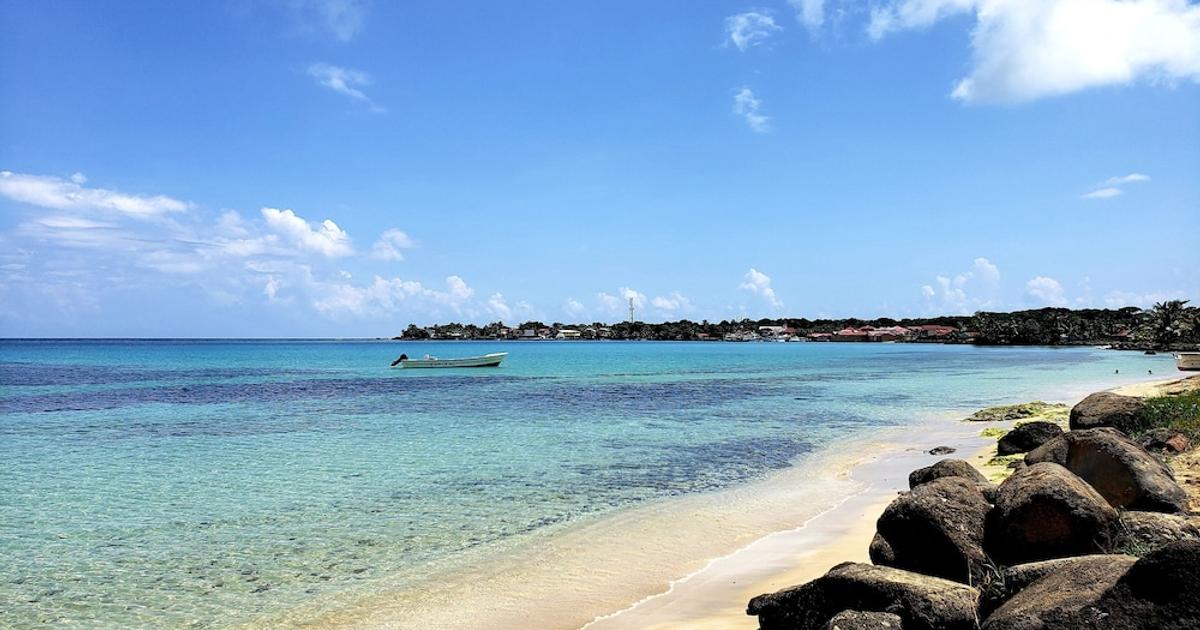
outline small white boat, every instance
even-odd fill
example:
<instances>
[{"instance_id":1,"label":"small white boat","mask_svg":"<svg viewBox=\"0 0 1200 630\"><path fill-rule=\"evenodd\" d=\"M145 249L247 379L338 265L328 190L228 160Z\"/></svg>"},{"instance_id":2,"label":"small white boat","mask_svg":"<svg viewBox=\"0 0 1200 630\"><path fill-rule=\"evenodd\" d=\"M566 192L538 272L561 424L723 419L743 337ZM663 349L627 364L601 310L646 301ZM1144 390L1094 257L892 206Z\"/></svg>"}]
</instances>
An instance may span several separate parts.
<instances>
[{"instance_id":1,"label":"small white boat","mask_svg":"<svg viewBox=\"0 0 1200 630\"><path fill-rule=\"evenodd\" d=\"M1200 352L1181 352L1173 354L1176 361L1177 368L1182 371L1200 371Z\"/></svg>"},{"instance_id":2,"label":"small white boat","mask_svg":"<svg viewBox=\"0 0 1200 630\"><path fill-rule=\"evenodd\" d=\"M498 367L509 353L502 352L500 353L492 353L480 356L448 359L441 359L427 354L423 358L413 359L403 355L393 363L390 367L409 368L462 368L485 367Z\"/></svg>"}]
</instances>

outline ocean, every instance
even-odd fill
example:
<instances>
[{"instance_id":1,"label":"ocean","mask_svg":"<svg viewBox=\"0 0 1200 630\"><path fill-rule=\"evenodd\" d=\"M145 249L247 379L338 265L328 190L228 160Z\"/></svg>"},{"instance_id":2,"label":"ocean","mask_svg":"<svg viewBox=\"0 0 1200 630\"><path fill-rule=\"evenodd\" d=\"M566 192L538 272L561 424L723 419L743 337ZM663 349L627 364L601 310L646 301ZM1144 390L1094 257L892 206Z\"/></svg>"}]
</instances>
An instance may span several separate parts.
<instances>
[{"instance_id":1,"label":"ocean","mask_svg":"<svg viewBox=\"0 0 1200 630\"><path fill-rule=\"evenodd\" d=\"M840 439L964 415L983 406L1042 398L1071 399L1095 388L1175 373L1171 358L1085 348L979 348L963 345L790 343L512 342L0 340L0 602L0 627L224 627L248 623L322 600L400 588L517 547L530 537L549 536L641 506L719 491L759 480L819 454ZM503 368L472 370L390 370L387 366L398 354L464 356L509 351Z\"/></svg>"}]
</instances>

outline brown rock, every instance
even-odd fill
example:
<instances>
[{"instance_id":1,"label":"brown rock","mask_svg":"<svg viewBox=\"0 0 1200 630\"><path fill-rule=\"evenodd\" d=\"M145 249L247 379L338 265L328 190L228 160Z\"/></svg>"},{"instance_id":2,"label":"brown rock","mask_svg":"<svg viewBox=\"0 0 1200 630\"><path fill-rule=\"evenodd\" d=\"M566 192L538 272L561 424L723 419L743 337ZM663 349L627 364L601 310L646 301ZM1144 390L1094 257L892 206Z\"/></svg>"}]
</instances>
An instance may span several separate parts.
<instances>
[{"instance_id":1,"label":"brown rock","mask_svg":"<svg viewBox=\"0 0 1200 630\"><path fill-rule=\"evenodd\" d=\"M915 488L922 484L945 477L960 477L976 483L987 483L987 479L969 463L960 459L944 459L932 465L915 470L909 475L909 488Z\"/></svg>"},{"instance_id":2,"label":"brown rock","mask_svg":"<svg viewBox=\"0 0 1200 630\"><path fill-rule=\"evenodd\" d=\"M1030 464L1047 461L1061 464L1090 484L1114 507L1144 511L1181 512L1187 509L1186 492L1175 483L1171 469L1117 430L1110 427L1067 432L1026 455L1025 461Z\"/></svg>"},{"instance_id":3,"label":"brown rock","mask_svg":"<svg viewBox=\"0 0 1200 630\"><path fill-rule=\"evenodd\" d=\"M889 612L900 617L906 630L973 630L975 626L975 602L979 591L963 584L893 568L857 563L843 563L832 568L827 574L808 583L753 598L749 603L746 613L758 616L761 630L820 630L838 613L848 610L868 612Z\"/></svg>"},{"instance_id":4,"label":"brown rock","mask_svg":"<svg viewBox=\"0 0 1200 630\"><path fill-rule=\"evenodd\" d=\"M1145 433L1140 441L1140 445L1147 450L1152 452L1172 455L1181 453L1191 448L1191 440L1181 432L1171 429L1159 427L1150 430Z\"/></svg>"},{"instance_id":5,"label":"brown rock","mask_svg":"<svg viewBox=\"0 0 1200 630\"><path fill-rule=\"evenodd\" d=\"M1128 434L1147 428L1147 420L1145 410L1145 402L1142 398L1118 395L1111 392L1099 392L1090 395L1074 406L1070 411L1069 426L1071 430L1105 427L1112 427Z\"/></svg>"},{"instance_id":6,"label":"brown rock","mask_svg":"<svg viewBox=\"0 0 1200 630\"><path fill-rule=\"evenodd\" d=\"M999 439L996 452L1000 455L1008 455L1030 451L1055 438L1063 433L1062 429L1055 423L1041 421L1027 423L1017 427Z\"/></svg>"},{"instance_id":7,"label":"brown rock","mask_svg":"<svg viewBox=\"0 0 1200 630\"><path fill-rule=\"evenodd\" d=\"M903 626L901 618L895 614L880 612L843 611L834 616L825 626L825 630L902 630Z\"/></svg>"},{"instance_id":8,"label":"brown rock","mask_svg":"<svg viewBox=\"0 0 1200 630\"><path fill-rule=\"evenodd\" d=\"M920 485L892 502L877 521L878 534L891 550L891 558L882 564L966 583L976 583L980 578L988 560L983 549L985 521L991 506L984 496L979 484L960 477L943 477Z\"/></svg>"},{"instance_id":9,"label":"brown rock","mask_svg":"<svg viewBox=\"0 0 1200 630\"><path fill-rule=\"evenodd\" d=\"M1132 557L1116 555L1102 555L1074 558L1055 567L1047 574L1036 579L988 616L982 626L982 630L1046 630L1063 627L1063 623L1094 605L1125 573L1135 562Z\"/></svg>"},{"instance_id":10,"label":"brown rock","mask_svg":"<svg viewBox=\"0 0 1200 630\"><path fill-rule=\"evenodd\" d=\"M1120 514L1120 525L1117 546L1132 553L1142 554L1181 540L1200 540L1200 529L1185 516L1155 512L1146 512L1130 511Z\"/></svg>"},{"instance_id":11,"label":"brown rock","mask_svg":"<svg viewBox=\"0 0 1200 630\"><path fill-rule=\"evenodd\" d=\"M984 546L992 557L1005 564L1015 564L1076 555L1111 552L1114 546L1118 516L1116 512L1099 493L1063 467L1052 463L1038 463L1016 471L999 486L994 509L988 515Z\"/></svg>"}]
</instances>

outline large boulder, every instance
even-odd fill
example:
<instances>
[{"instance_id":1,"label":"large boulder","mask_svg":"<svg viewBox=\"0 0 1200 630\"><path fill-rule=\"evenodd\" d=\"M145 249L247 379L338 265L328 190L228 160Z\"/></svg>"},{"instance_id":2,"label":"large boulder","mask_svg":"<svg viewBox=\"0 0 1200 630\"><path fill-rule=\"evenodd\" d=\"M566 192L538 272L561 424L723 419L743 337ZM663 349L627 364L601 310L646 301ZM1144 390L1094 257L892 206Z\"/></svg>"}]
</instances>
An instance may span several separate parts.
<instances>
[{"instance_id":1,"label":"large boulder","mask_svg":"<svg viewBox=\"0 0 1200 630\"><path fill-rule=\"evenodd\" d=\"M1067 432L1027 454L1025 458L1026 463L1051 462L1061 464L1095 488L1114 507L1145 511L1180 512L1187 510L1187 494L1175 481L1170 468L1117 430L1110 427Z\"/></svg>"},{"instance_id":2,"label":"large boulder","mask_svg":"<svg viewBox=\"0 0 1200 630\"><path fill-rule=\"evenodd\" d=\"M1055 463L1043 462L1016 471L999 486L994 509L988 515L984 546L992 557L1004 564L1016 564L1039 560L1095 553L1108 553L1114 549L1118 519L1117 513L1099 493L1063 467Z\"/></svg>"},{"instance_id":3,"label":"large boulder","mask_svg":"<svg viewBox=\"0 0 1200 630\"><path fill-rule=\"evenodd\" d=\"M1086 555L1073 557L1052 559L1010 566L1001 568L995 576L987 582L983 588L979 608L980 616L985 618L1007 601L1036 581L1059 570L1075 570L1079 567L1086 571L1090 565L1109 563L1113 555ZM1137 559L1130 556L1119 556L1127 559L1131 563Z\"/></svg>"},{"instance_id":4,"label":"large boulder","mask_svg":"<svg viewBox=\"0 0 1200 630\"><path fill-rule=\"evenodd\" d=\"M748 603L747 614L758 616L760 630L821 630L838 613L848 610L868 612L889 612L900 617L905 630L973 630L976 626L975 618L977 590L960 583L893 568L849 562L834 566L827 574L806 584L755 597Z\"/></svg>"},{"instance_id":5,"label":"large boulder","mask_svg":"<svg viewBox=\"0 0 1200 630\"><path fill-rule=\"evenodd\" d=\"M895 553L886 539L876 531L868 550L869 556L873 564L887 566L895 566Z\"/></svg>"},{"instance_id":6,"label":"large boulder","mask_svg":"<svg viewBox=\"0 0 1200 630\"><path fill-rule=\"evenodd\" d=\"M1090 395L1071 408L1069 419L1069 425L1072 430L1102 427L1112 427L1128 434L1147 428L1146 406L1143 398L1119 395L1111 392L1098 392Z\"/></svg>"},{"instance_id":7,"label":"large boulder","mask_svg":"<svg viewBox=\"0 0 1200 630\"><path fill-rule=\"evenodd\" d=\"M988 560L983 549L985 522L991 507L978 484L961 477L943 477L920 485L895 499L877 520L877 531L891 552L891 558L882 564L966 583L978 583Z\"/></svg>"},{"instance_id":8,"label":"large boulder","mask_svg":"<svg viewBox=\"0 0 1200 630\"><path fill-rule=\"evenodd\" d=\"M902 620L898 615L882 612L843 611L835 616L824 626L824 630L902 630L903 626Z\"/></svg>"},{"instance_id":9,"label":"large boulder","mask_svg":"<svg viewBox=\"0 0 1200 630\"><path fill-rule=\"evenodd\" d=\"M1184 540L1200 540L1200 529L1185 516L1155 512L1128 511L1121 514L1117 546L1132 553L1140 554L1157 549L1173 542Z\"/></svg>"},{"instance_id":10,"label":"large boulder","mask_svg":"<svg viewBox=\"0 0 1200 630\"><path fill-rule=\"evenodd\" d=\"M1037 629L1074 630L1144 630L1200 628L1200 571L1200 541L1179 541L1162 547L1131 563L1129 559L1114 561L1108 568L1100 565L1059 570L1033 583L989 616L983 626L983 630L1033 630Z\"/></svg>"},{"instance_id":11,"label":"large boulder","mask_svg":"<svg viewBox=\"0 0 1200 630\"><path fill-rule=\"evenodd\" d=\"M1095 606L1098 614L1103 620L1099 627L1117 629L1200 628L1200 568L1200 541L1189 540L1172 543L1153 551L1139 559L1112 588L1108 590ZM1085 618L1071 628L1082 630L1090 619Z\"/></svg>"},{"instance_id":12,"label":"large boulder","mask_svg":"<svg viewBox=\"0 0 1200 630\"><path fill-rule=\"evenodd\" d=\"M1049 571L1021 589L1006 602L987 617L982 626L982 630L1046 630L1063 627L1064 623L1096 604L1118 581L1135 562L1133 557L1118 555L1102 555L1068 559L1057 566L1049 566Z\"/></svg>"},{"instance_id":13,"label":"large boulder","mask_svg":"<svg viewBox=\"0 0 1200 630\"><path fill-rule=\"evenodd\" d=\"M967 461L959 459L943 459L930 466L914 470L909 476L909 487L914 488L926 483L945 477L960 477L975 483L987 483L986 477Z\"/></svg>"},{"instance_id":14,"label":"large boulder","mask_svg":"<svg viewBox=\"0 0 1200 630\"><path fill-rule=\"evenodd\" d=\"M1181 432L1173 429L1158 427L1144 433L1139 443L1142 447L1151 452L1172 455L1181 453L1191 448L1191 441L1189 437Z\"/></svg>"},{"instance_id":15,"label":"large boulder","mask_svg":"<svg viewBox=\"0 0 1200 630\"><path fill-rule=\"evenodd\" d=\"M997 454L1002 455L1008 455L1030 451L1055 438L1064 433L1057 424L1043 421L1034 421L1019 426L1000 438L997 445Z\"/></svg>"}]
</instances>

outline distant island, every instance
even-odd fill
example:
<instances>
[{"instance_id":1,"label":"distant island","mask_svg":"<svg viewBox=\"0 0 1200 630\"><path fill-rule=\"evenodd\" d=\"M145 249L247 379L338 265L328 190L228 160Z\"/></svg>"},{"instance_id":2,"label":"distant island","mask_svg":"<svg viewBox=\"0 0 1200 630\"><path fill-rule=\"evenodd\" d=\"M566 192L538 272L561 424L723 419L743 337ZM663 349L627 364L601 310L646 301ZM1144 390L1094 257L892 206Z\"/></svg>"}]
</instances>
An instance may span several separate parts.
<instances>
[{"instance_id":1,"label":"distant island","mask_svg":"<svg viewBox=\"0 0 1200 630\"><path fill-rule=\"evenodd\" d=\"M943 316L927 318L825 319L794 318L725 320L718 322L681 320L654 324L640 321L573 323L529 321L511 327L499 321L483 325L452 323L427 326L409 325L395 340L598 340L852 342L967 343L981 345L1082 345L1105 344L1120 349L1156 350L1200 348L1200 308L1189 307L1184 299L1157 303L1152 308L1088 309L1048 308L1010 312L978 312L970 316Z\"/></svg>"}]
</instances>

